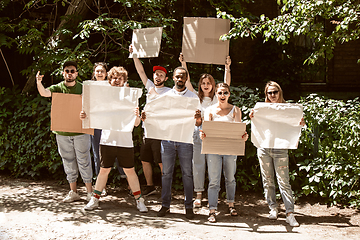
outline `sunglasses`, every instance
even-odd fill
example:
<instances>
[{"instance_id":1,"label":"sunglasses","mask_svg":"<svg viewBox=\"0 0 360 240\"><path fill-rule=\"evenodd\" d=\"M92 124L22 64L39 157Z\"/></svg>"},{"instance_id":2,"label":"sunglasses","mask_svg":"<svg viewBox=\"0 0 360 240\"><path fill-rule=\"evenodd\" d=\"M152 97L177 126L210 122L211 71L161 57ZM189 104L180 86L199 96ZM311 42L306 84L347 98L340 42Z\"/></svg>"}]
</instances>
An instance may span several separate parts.
<instances>
[{"instance_id":1,"label":"sunglasses","mask_svg":"<svg viewBox=\"0 0 360 240\"><path fill-rule=\"evenodd\" d=\"M224 92L219 92L216 94L221 95L228 96L229 94L230 93L226 91Z\"/></svg>"},{"instance_id":2,"label":"sunglasses","mask_svg":"<svg viewBox=\"0 0 360 240\"><path fill-rule=\"evenodd\" d=\"M68 73L72 73L72 74L76 72L77 71L73 69L71 70L66 69L65 72Z\"/></svg>"},{"instance_id":3,"label":"sunglasses","mask_svg":"<svg viewBox=\"0 0 360 240\"><path fill-rule=\"evenodd\" d=\"M273 95L274 93L274 95L278 94L279 91L273 91L271 92L271 91L266 93L269 95Z\"/></svg>"}]
</instances>

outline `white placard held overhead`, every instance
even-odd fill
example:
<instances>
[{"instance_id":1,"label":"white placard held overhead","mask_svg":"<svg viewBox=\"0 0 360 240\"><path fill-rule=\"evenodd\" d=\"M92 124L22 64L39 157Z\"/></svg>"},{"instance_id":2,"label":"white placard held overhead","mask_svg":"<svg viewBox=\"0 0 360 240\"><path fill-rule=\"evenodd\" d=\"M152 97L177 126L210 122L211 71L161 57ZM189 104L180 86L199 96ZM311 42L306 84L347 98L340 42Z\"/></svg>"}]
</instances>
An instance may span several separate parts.
<instances>
[{"instance_id":1,"label":"white placard held overhead","mask_svg":"<svg viewBox=\"0 0 360 240\"><path fill-rule=\"evenodd\" d=\"M130 53L129 58L133 58L134 57L139 58L143 58L158 57L160 50L162 35L162 27L152 27L154 28L135 29L133 30L132 43L131 43L133 47L133 53Z\"/></svg>"},{"instance_id":2,"label":"white placard held overhead","mask_svg":"<svg viewBox=\"0 0 360 240\"><path fill-rule=\"evenodd\" d=\"M261 103L257 103L254 108L254 116L251 121L251 142L258 148L294 149L297 149L302 127L300 124L301 119L303 116L303 108L301 104L281 103Z\"/></svg>"}]
</instances>

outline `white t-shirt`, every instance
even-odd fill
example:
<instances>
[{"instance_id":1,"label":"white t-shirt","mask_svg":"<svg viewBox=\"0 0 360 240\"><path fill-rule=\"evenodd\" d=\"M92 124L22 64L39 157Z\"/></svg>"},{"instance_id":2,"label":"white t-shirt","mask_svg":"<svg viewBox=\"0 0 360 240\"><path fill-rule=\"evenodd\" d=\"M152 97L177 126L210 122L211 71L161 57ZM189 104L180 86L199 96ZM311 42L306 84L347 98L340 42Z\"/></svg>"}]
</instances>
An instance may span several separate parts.
<instances>
[{"instance_id":1,"label":"white t-shirt","mask_svg":"<svg viewBox=\"0 0 360 240\"><path fill-rule=\"evenodd\" d=\"M218 103L218 100L215 94L213 98L212 101L210 97L205 97L203 98L203 102L201 104L202 109L201 110L202 117L204 117L205 111L207 108L217 103Z\"/></svg>"},{"instance_id":2,"label":"white t-shirt","mask_svg":"<svg viewBox=\"0 0 360 240\"><path fill-rule=\"evenodd\" d=\"M114 146L121 147L133 148L132 132L125 132L109 130L102 130L101 138L100 141L100 145Z\"/></svg>"},{"instance_id":3,"label":"white t-shirt","mask_svg":"<svg viewBox=\"0 0 360 240\"><path fill-rule=\"evenodd\" d=\"M198 98L198 96L194 93L186 88L182 91L180 92L175 89L175 87L165 93L165 95L171 95L169 96L180 95L186 97Z\"/></svg>"},{"instance_id":4,"label":"white t-shirt","mask_svg":"<svg viewBox=\"0 0 360 240\"><path fill-rule=\"evenodd\" d=\"M170 90L172 89L168 87L163 86L165 87L156 87L154 83L149 79L148 79L146 83L146 84L145 88L147 89L148 93L151 87L155 89L156 92L160 95L164 94L165 93Z\"/></svg>"}]
</instances>

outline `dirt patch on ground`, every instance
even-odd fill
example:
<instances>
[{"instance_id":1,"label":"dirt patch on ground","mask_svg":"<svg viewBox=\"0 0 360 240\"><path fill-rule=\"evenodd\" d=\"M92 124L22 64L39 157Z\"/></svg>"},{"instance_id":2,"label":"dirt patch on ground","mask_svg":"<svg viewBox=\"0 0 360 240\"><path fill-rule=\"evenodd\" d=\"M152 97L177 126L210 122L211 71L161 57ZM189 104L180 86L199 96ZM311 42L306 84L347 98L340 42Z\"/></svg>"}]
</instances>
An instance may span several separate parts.
<instances>
[{"instance_id":1,"label":"dirt patch on ground","mask_svg":"<svg viewBox=\"0 0 360 240\"><path fill-rule=\"evenodd\" d=\"M284 205L280 205L280 214L278 220L268 220L268 207L262 196L256 194L236 195L236 206L241 216L232 217L227 214L227 207L222 200L219 205L218 222L214 224L207 223L208 210L206 198L202 203L204 207L195 210L195 220L186 220L184 213L182 192L174 192L171 208L171 213L162 218L155 216L161 205L159 201L160 193L146 197L146 204L150 211L142 215L136 208L134 198L129 196L126 188L118 188L108 189L109 196L101 198L100 209L88 213L83 210L86 195L84 186L80 188L79 192L84 200L72 203L62 203L61 201L68 192L68 185L60 185L54 181L36 181L9 178L0 175L0 239L126 239L257 239L355 239L360 239L360 215L358 210L346 208L331 207L311 201L300 200L296 204L295 211L300 227L292 228L285 221Z\"/></svg>"}]
</instances>

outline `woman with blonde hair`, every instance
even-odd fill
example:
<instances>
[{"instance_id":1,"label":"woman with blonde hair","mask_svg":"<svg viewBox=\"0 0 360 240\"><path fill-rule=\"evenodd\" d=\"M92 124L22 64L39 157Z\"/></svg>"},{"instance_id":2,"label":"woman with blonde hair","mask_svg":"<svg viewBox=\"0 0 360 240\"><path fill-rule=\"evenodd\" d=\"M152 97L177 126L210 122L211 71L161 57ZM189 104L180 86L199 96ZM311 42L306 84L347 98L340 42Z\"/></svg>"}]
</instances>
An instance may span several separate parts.
<instances>
[{"instance_id":1,"label":"woman with blonde hair","mask_svg":"<svg viewBox=\"0 0 360 240\"><path fill-rule=\"evenodd\" d=\"M289 181L289 168L288 149L262 148L257 148L257 155L259 160L263 185L265 197L270 208L269 219L277 219L278 215L278 212L276 200L275 181L274 179L276 174L277 181L280 191L286 210L286 222L290 224L290 226L295 227L299 226L299 224L296 220L294 214L294 202L292 190ZM265 102L272 103L285 103L282 90L279 84L273 81L268 81L265 87ZM254 110L252 110L249 115L251 119L255 117ZM300 122L300 125L304 126L305 124L303 117Z\"/></svg>"}]
</instances>

